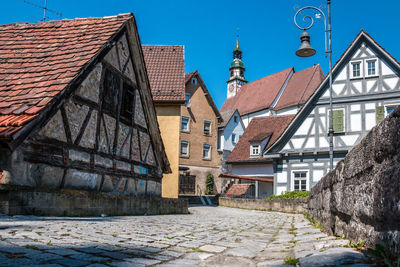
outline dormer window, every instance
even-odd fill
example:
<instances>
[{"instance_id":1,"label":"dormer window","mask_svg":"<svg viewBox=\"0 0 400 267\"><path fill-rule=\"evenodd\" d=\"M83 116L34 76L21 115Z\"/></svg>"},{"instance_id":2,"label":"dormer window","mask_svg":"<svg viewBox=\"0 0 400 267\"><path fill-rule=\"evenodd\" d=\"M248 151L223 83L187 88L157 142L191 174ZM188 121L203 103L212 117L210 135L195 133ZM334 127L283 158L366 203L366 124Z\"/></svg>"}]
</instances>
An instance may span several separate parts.
<instances>
[{"instance_id":1,"label":"dormer window","mask_svg":"<svg viewBox=\"0 0 400 267\"><path fill-rule=\"evenodd\" d=\"M252 144L250 147L250 156L258 156L260 155L260 151L261 149L259 144Z\"/></svg>"}]
</instances>

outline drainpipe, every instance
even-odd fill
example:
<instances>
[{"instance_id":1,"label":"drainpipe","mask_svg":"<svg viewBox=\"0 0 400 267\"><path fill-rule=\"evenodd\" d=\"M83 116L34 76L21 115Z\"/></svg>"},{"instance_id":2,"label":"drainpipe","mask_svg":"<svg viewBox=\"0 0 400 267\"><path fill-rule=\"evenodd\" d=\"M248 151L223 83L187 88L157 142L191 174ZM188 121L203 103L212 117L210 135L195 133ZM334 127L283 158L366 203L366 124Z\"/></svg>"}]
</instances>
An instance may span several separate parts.
<instances>
[{"instance_id":1,"label":"drainpipe","mask_svg":"<svg viewBox=\"0 0 400 267\"><path fill-rule=\"evenodd\" d=\"M258 199L258 191L259 183L258 185L259 181L255 181L255 199Z\"/></svg>"}]
</instances>

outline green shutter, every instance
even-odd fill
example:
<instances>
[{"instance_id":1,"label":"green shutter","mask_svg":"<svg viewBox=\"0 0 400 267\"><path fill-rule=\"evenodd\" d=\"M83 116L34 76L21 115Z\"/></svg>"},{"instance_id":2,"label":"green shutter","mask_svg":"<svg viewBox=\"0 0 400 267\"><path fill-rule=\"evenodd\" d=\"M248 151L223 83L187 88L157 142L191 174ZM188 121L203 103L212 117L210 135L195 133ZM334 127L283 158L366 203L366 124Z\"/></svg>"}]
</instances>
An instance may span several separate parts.
<instances>
[{"instance_id":1,"label":"green shutter","mask_svg":"<svg viewBox=\"0 0 400 267\"><path fill-rule=\"evenodd\" d=\"M345 132L344 131L344 110L340 109L341 110L333 110L333 129L335 133ZM330 124L330 119L328 116L329 126ZM330 112L329 110L329 114L330 116Z\"/></svg>"},{"instance_id":2,"label":"green shutter","mask_svg":"<svg viewBox=\"0 0 400 267\"><path fill-rule=\"evenodd\" d=\"M383 106L377 106L376 109L376 124L377 124L384 120L385 116L385 107Z\"/></svg>"}]
</instances>

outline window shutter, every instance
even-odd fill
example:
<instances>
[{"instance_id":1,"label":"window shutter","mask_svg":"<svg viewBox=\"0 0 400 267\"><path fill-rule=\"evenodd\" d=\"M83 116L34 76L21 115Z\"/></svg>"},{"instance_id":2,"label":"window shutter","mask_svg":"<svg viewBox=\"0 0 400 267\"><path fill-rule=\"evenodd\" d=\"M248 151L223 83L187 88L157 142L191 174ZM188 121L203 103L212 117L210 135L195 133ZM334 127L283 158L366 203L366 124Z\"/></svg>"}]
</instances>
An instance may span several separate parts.
<instances>
[{"instance_id":1,"label":"window shutter","mask_svg":"<svg viewBox=\"0 0 400 267\"><path fill-rule=\"evenodd\" d=\"M344 110L333 110L333 128L334 132L344 132ZM329 126L330 124L330 120L328 116ZM330 112L329 110L329 114L330 116Z\"/></svg>"},{"instance_id":2,"label":"window shutter","mask_svg":"<svg viewBox=\"0 0 400 267\"><path fill-rule=\"evenodd\" d=\"M377 106L376 109L376 124L377 124L384 120L385 116L385 107L383 106Z\"/></svg>"}]
</instances>

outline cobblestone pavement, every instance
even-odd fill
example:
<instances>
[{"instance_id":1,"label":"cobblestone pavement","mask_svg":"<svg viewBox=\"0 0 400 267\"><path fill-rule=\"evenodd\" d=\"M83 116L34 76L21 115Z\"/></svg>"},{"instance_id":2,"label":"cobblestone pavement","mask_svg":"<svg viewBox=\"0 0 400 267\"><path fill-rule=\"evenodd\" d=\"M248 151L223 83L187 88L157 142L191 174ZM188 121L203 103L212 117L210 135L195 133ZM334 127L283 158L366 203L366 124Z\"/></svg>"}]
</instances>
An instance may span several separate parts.
<instances>
[{"instance_id":1,"label":"cobblestone pavement","mask_svg":"<svg viewBox=\"0 0 400 267\"><path fill-rule=\"evenodd\" d=\"M141 216L123 217L58 218L26 216L0 217L0 266L27 266L144 266L148 265L165 266L282 266L286 257L299 258L301 266L312 266L351 265L364 256L351 249L342 247L348 242L327 235L312 227L302 215L245 210L220 207L192 207L190 215ZM364 266L359 263L353 266Z\"/></svg>"}]
</instances>

